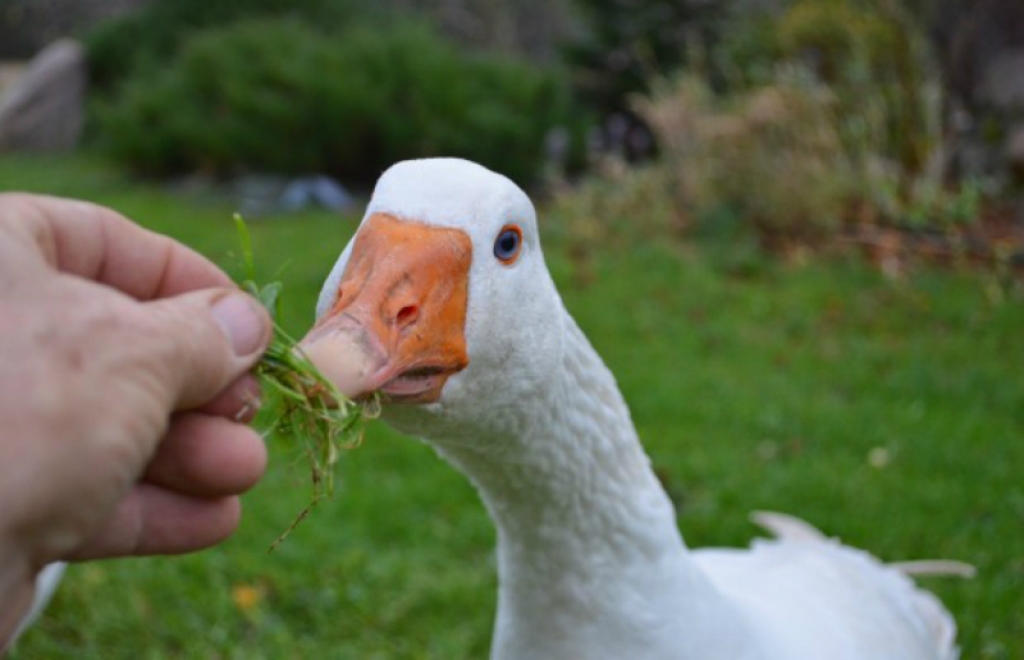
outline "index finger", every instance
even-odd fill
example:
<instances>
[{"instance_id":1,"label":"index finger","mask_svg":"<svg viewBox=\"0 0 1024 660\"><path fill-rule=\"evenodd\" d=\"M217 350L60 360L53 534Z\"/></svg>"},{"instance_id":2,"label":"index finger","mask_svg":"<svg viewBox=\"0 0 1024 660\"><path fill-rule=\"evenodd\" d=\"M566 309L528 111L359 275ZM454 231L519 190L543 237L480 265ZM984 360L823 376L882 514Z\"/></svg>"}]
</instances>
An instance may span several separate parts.
<instances>
[{"instance_id":1,"label":"index finger","mask_svg":"<svg viewBox=\"0 0 1024 660\"><path fill-rule=\"evenodd\" d=\"M115 288L139 300L163 298L198 289L235 286L230 278L217 266L194 250L166 236L144 229L113 210L87 202L44 196L14 193L0 195L0 222L25 227L46 261L58 270L102 283Z\"/></svg>"}]
</instances>

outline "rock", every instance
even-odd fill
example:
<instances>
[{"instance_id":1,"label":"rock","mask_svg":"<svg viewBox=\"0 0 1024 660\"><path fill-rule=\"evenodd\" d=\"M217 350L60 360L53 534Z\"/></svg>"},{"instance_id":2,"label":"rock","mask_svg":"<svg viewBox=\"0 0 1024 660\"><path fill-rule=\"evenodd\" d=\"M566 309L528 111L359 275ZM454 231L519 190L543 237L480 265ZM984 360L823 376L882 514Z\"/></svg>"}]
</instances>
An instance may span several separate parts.
<instances>
[{"instance_id":1,"label":"rock","mask_svg":"<svg viewBox=\"0 0 1024 660\"><path fill-rule=\"evenodd\" d=\"M50 45L32 60L21 77L9 87L0 102L0 152L22 151L43 152L56 152L72 150L77 144L84 120L84 97L87 84L87 73L84 50L78 42L68 39L62 39Z\"/></svg>"},{"instance_id":2,"label":"rock","mask_svg":"<svg viewBox=\"0 0 1024 660\"><path fill-rule=\"evenodd\" d=\"M235 194L239 199L239 212L246 217L259 217L281 213L289 213L317 207L336 212L348 211L355 207L355 198L339 183L330 177L323 175L314 175L288 179L282 176L258 174L248 174L235 179L233 186Z\"/></svg>"},{"instance_id":3,"label":"rock","mask_svg":"<svg viewBox=\"0 0 1024 660\"><path fill-rule=\"evenodd\" d=\"M279 206L286 211L298 211L316 205L328 210L339 212L349 210L355 206L355 201L345 188L328 176L319 175L298 178L291 181L283 191L278 201Z\"/></svg>"},{"instance_id":4,"label":"rock","mask_svg":"<svg viewBox=\"0 0 1024 660\"><path fill-rule=\"evenodd\" d=\"M4 91L7 89L23 75L25 68L25 63L14 61L0 61L0 99L3 98Z\"/></svg>"}]
</instances>

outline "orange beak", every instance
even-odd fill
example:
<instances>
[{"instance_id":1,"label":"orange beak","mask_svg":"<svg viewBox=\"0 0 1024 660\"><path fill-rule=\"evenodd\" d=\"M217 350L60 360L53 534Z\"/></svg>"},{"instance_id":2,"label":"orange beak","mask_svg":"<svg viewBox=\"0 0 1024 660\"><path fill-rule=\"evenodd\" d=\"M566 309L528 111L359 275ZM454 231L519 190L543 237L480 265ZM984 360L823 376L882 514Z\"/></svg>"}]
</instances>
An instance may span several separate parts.
<instances>
[{"instance_id":1,"label":"orange beak","mask_svg":"<svg viewBox=\"0 0 1024 660\"><path fill-rule=\"evenodd\" d=\"M472 249L470 238L463 231L403 221L386 214L374 214L364 223L357 236L331 310L319 319L298 347L347 397L358 398L380 390L387 400L412 403L436 402L447 379L468 365L464 330Z\"/></svg>"}]
</instances>

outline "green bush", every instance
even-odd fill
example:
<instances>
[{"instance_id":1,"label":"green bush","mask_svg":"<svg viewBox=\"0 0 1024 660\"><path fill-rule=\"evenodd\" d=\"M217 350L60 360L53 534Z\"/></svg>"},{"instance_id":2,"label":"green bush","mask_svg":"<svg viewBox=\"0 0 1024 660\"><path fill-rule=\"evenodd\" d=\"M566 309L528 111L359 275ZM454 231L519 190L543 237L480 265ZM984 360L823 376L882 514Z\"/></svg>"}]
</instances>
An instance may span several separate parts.
<instances>
[{"instance_id":1,"label":"green bush","mask_svg":"<svg viewBox=\"0 0 1024 660\"><path fill-rule=\"evenodd\" d=\"M459 156L475 160L524 182L536 177L543 162L543 141L547 129L566 116L564 94L556 76L515 60L481 55L467 56L422 26L396 25L385 30L355 26L329 36L297 20L245 22L204 32L182 46L180 55L160 71L143 71L129 79L114 100L97 108L103 141L114 156L144 173L163 174L196 170L222 175L251 170L297 173L320 171L348 179L370 179L395 160L436 155Z\"/></svg>"},{"instance_id":2,"label":"green bush","mask_svg":"<svg viewBox=\"0 0 1024 660\"><path fill-rule=\"evenodd\" d=\"M227 25L237 21L257 18L300 19L310 24L326 28L335 28L364 13L356 10L356 0L151 0L138 9L100 24L85 36L92 87L106 95L141 68L161 66L173 59L183 43L197 30Z\"/></svg>"}]
</instances>

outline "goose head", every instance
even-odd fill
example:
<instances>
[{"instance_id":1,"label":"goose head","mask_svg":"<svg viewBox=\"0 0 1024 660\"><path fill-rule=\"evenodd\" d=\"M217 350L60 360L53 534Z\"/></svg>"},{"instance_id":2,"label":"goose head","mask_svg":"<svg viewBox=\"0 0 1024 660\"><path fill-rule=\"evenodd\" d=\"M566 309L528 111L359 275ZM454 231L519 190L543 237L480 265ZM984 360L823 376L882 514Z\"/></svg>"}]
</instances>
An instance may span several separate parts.
<instances>
[{"instance_id":1,"label":"goose head","mask_svg":"<svg viewBox=\"0 0 1024 660\"><path fill-rule=\"evenodd\" d=\"M456 428L474 437L515 434L516 418L524 400L532 399L557 367L563 318L561 302L544 263L533 205L524 192L509 179L472 162L456 159L426 159L397 163L379 179L360 227L332 269L319 298L316 323L301 344L302 351L348 396L358 398L377 391L383 395L385 416L394 425L422 436L449 435Z\"/></svg>"}]
</instances>

